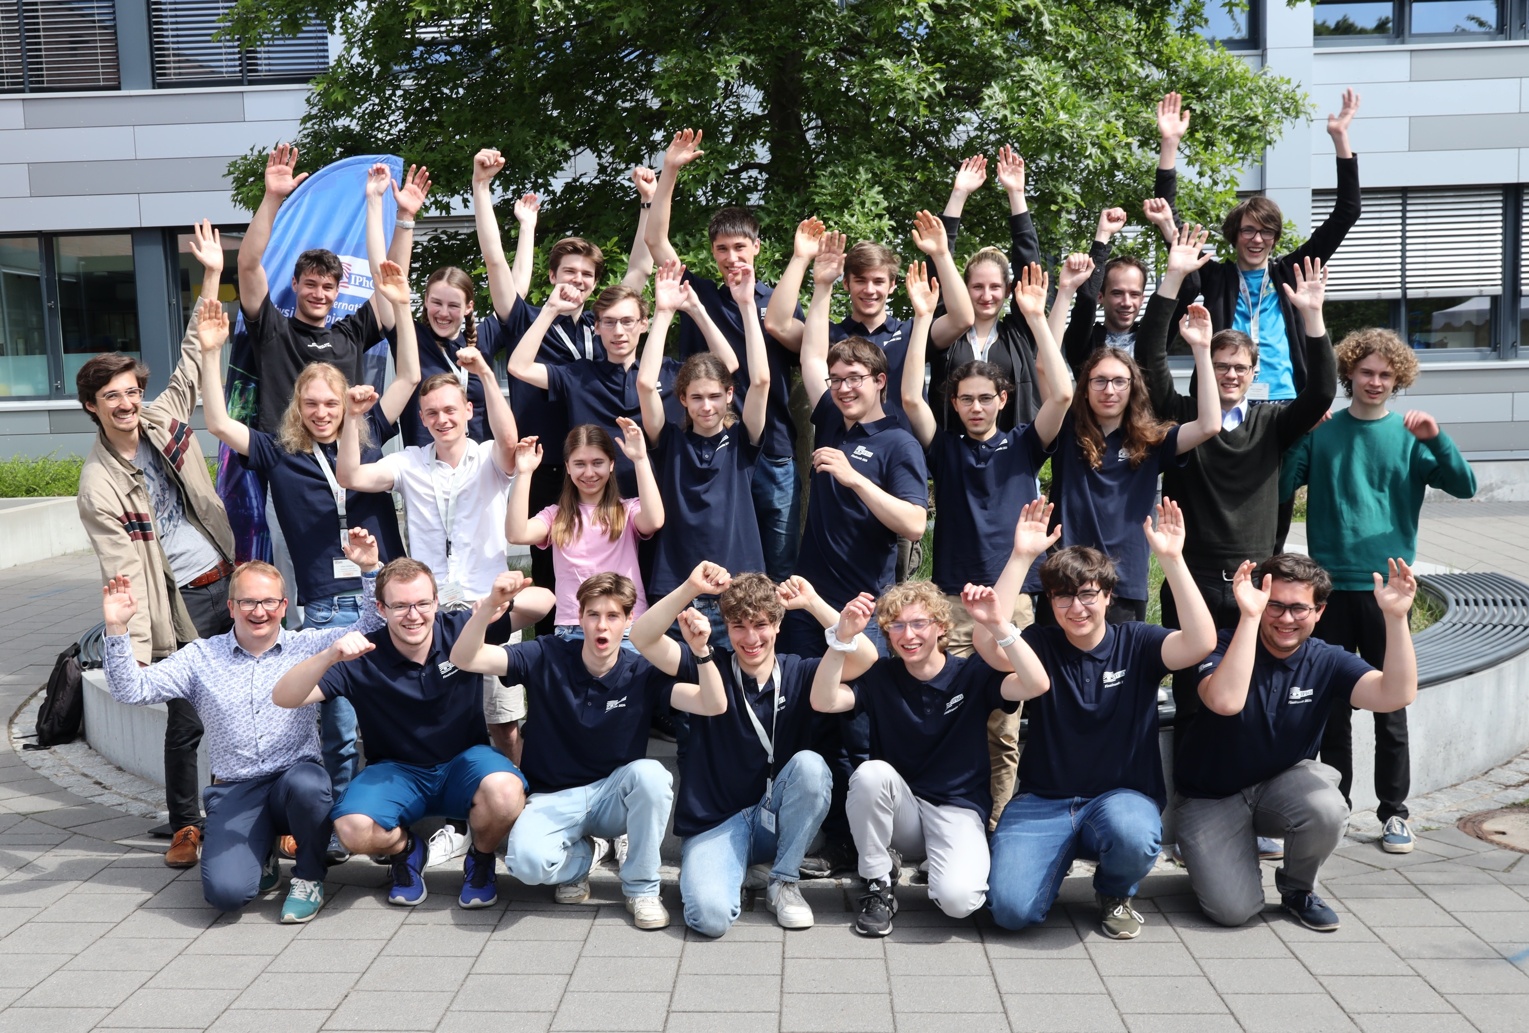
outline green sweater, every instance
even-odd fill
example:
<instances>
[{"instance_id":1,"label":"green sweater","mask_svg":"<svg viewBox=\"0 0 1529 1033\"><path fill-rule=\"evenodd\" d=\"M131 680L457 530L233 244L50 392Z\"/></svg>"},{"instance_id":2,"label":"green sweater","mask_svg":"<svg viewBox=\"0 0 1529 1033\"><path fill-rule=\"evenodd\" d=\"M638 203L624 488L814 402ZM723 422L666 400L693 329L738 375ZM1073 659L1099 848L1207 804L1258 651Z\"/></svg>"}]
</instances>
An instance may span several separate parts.
<instances>
[{"instance_id":1,"label":"green sweater","mask_svg":"<svg viewBox=\"0 0 1529 1033\"><path fill-rule=\"evenodd\" d=\"M1289 499L1302 484L1308 485L1307 549L1310 556L1330 572L1335 590L1356 591L1373 589L1372 572L1386 573L1388 557L1414 561L1420 510L1426 487L1437 487L1458 498L1470 498L1476 491L1476 479L1468 464L1445 432L1426 442L1416 438L1404 427L1402 415L1391 411L1378 420L1359 420L1344 409L1308 434L1287 452L1281 470L1281 499Z\"/></svg>"}]
</instances>

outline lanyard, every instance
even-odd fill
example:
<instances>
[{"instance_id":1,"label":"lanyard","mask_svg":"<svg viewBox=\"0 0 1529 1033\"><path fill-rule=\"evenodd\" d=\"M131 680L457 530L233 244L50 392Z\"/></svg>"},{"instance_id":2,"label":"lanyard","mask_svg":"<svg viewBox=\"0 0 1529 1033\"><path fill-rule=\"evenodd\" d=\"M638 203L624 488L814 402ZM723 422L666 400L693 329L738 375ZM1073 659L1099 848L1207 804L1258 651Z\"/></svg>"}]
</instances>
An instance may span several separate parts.
<instances>
[{"instance_id":1,"label":"lanyard","mask_svg":"<svg viewBox=\"0 0 1529 1033\"><path fill-rule=\"evenodd\" d=\"M467 460L466 454L457 468L449 468L444 486L438 478L435 445L433 441L426 449L426 457L430 473L435 503L445 540L445 552L447 560L446 577L450 580L450 563L453 551L452 540L455 512L461 484L458 474Z\"/></svg>"},{"instance_id":2,"label":"lanyard","mask_svg":"<svg viewBox=\"0 0 1529 1033\"><path fill-rule=\"evenodd\" d=\"M584 347L582 356L573 341L563 328L555 324L550 328L564 344L574 359L583 358L587 360L593 360L593 339L591 327L582 323L578 325L582 333Z\"/></svg>"},{"instance_id":3,"label":"lanyard","mask_svg":"<svg viewBox=\"0 0 1529 1033\"><path fill-rule=\"evenodd\" d=\"M743 709L748 716L760 741L766 752L770 775L767 779L766 792L766 801L770 798L773 785L774 759L774 742L780 702L781 667L778 658L771 676L773 686L771 731L768 737L760 720L747 699L741 667L735 653L732 658L732 667L736 683L743 698Z\"/></svg>"},{"instance_id":4,"label":"lanyard","mask_svg":"<svg viewBox=\"0 0 1529 1033\"><path fill-rule=\"evenodd\" d=\"M1256 346L1260 344L1259 327L1260 313L1263 301L1266 295L1272 292L1270 269L1266 266L1259 290L1257 304L1253 302L1244 273L1238 272L1238 283L1241 300L1249 306L1249 328L1248 335Z\"/></svg>"},{"instance_id":5,"label":"lanyard","mask_svg":"<svg viewBox=\"0 0 1529 1033\"><path fill-rule=\"evenodd\" d=\"M337 508L342 549L348 540L346 517L346 491L339 486L327 457L324 453L320 443L314 442L313 453L325 478L328 483Z\"/></svg>"},{"instance_id":6,"label":"lanyard","mask_svg":"<svg viewBox=\"0 0 1529 1033\"><path fill-rule=\"evenodd\" d=\"M990 350L996 340L998 333L998 322L996 318L984 342L979 346L977 339L975 326L968 330L967 336L972 347L974 360L986 362Z\"/></svg>"},{"instance_id":7,"label":"lanyard","mask_svg":"<svg viewBox=\"0 0 1529 1033\"><path fill-rule=\"evenodd\" d=\"M469 374L454 362L452 354L448 349L445 343L437 341L442 356L449 370L456 378L465 394L468 388Z\"/></svg>"}]
</instances>

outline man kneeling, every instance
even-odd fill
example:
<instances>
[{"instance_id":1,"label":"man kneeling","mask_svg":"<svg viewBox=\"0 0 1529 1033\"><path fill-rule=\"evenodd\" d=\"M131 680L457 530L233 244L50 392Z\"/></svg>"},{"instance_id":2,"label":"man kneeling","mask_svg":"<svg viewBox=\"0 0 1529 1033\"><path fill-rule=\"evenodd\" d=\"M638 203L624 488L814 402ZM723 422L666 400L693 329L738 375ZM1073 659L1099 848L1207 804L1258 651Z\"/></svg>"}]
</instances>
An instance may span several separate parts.
<instances>
[{"instance_id":1,"label":"man kneeling","mask_svg":"<svg viewBox=\"0 0 1529 1033\"><path fill-rule=\"evenodd\" d=\"M1179 846L1201 909L1217 924L1238 926L1263 909L1264 897L1255 836L1284 837L1284 861L1275 878L1283 910L1318 932L1338 929L1338 917L1316 892L1318 870L1342 840L1349 812L1339 785L1339 770L1315 760L1333 702L1385 714L1407 706L1416 699L1416 664L1408 618L1417 585L1405 561L1390 559L1388 584L1374 572L1374 595L1386 625L1384 671L1377 671L1356 654L1311 637L1333 586L1327 571L1305 555L1279 554L1257 566L1243 562L1232 585L1241 616L1234 632L1221 631L1215 652L1199 667L1201 707L1189 726L1175 762L1176 809Z\"/></svg>"},{"instance_id":2,"label":"man kneeling","mask_svg":"<svg viewBox=\"0 0 1529 1033\"><path fill-rule=\"evenodd\" d=\"M426 861L427 841L412 834L409 826L427 816L467 820L471 833L458 905L464 908L488 907L497 902L494 852L525 805L525 778L516 766L490 746L482 706L482 683L449 661L449 654L469 619L465 612L439 612L436 581L428 566L404 557L388 563L377 577L377 605L387 627L366 635L353 632L284 675L274 687L273 701L290 708L344 696L355 706L368 762L333 808L335 831L351 854L387 855L393 871L388 903L414 907L428 896L422 873ZM514 610L502 614L488 633L502 642L517 628L533 624L554 607L550 591L530 586L517 574L507 574L502 609L514 598Z\"/></svg>"}]
</instances>

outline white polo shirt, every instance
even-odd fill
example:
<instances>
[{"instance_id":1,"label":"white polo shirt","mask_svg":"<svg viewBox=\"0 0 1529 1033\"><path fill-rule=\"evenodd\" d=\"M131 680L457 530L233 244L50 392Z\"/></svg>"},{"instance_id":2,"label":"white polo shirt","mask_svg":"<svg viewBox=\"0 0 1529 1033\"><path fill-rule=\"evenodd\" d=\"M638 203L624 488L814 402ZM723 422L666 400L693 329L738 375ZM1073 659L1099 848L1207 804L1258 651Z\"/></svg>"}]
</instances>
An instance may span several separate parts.
<instances>
[{"instance_id":1,"label":"white polo shirt","mask_svg":"<svg viewBox=\"0 0 1529 1033\"><path fill-rule=\"evenodd\" d=\"M495 577L507 569L505 527L507 496L512 480L494 461L494 441L471 442L455 469L435 457L435 446L411 446L382 457L379 464L393 474L395 487L403 496L407 520L409 555L430 567L443 591L448 582L460 584L467 600L483 598L490 592ZM445 527L448 518L451 524L449 547Z\"/></svg>"}]
</instances>

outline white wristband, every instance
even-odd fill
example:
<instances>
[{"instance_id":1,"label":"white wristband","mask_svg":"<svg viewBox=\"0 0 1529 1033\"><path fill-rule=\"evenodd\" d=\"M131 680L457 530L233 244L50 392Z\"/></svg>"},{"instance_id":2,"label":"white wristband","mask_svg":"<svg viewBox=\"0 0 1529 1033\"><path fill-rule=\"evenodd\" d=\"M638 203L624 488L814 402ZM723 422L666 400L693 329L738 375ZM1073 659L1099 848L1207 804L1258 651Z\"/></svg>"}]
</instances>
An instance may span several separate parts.
<instances>
[{"instance_id":1,"label":"white wristband","mask_svg":"<svg viewBox=\"0 0 1529 1033\"><path fill-rule=\"evenodd\" d=\"M414 220L395 219L395 227L400 229L413 230L416 224Z\"/></svg>"},{"instance_id":2,"label":"white wristband","mask_svg":"<svg viewBox=\"0 0 1529 1033\"><path fill-rule=\"evenodd\" d=\"M1000 649L1006 649L1017 641L1018 637L1018 630L1011 624L1008 625L1009 632L1003 639L995 639L995 646Z\"/></svg>"},{"instance_id":3,"label":"white wristband","mask_svg":"<svg viewBox=\"0 0 1529 1033\"><path fill-rule=\"evenodd\" d=\"M825 640L829 649L840 652L853 652L858 648L853 640L848 643L840 641L837 636L837 624L824 630Z\"/></svg>"}]
</instances>

